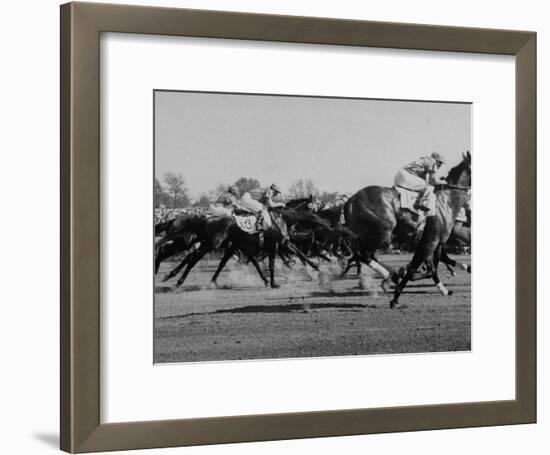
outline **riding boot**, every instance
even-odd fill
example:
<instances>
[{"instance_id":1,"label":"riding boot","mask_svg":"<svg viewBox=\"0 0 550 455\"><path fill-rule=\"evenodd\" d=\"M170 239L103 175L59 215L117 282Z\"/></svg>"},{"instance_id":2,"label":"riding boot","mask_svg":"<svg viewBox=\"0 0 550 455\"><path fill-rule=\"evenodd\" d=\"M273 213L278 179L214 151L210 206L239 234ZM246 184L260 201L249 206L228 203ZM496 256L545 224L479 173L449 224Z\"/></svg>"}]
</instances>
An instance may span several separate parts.
<instances>
[{"instance_id":1,"label":"riding boot","mask_svg":"<svg viewBox=\"0 0 550 455\"><path fill-rule=\"evenodd\" d=\"M427 204L427 199L422 197L423 198L418 198L415 203L414 206L415 209L425 211L429 211L429 208Z\"/></svg>"},{"instance_id":2,"label":"riding boot","mask_svg":"<svg viewBox=\"0 0 550 455\"><path fill-rule=\"evenodd\" d=\"M431 210L430 209L428 203L428 199L430 195L429 187L428 187L421 191L420 191L417 199L414 204L414 208L418 210L427 211Z\"/></svg>"}]
</instances>

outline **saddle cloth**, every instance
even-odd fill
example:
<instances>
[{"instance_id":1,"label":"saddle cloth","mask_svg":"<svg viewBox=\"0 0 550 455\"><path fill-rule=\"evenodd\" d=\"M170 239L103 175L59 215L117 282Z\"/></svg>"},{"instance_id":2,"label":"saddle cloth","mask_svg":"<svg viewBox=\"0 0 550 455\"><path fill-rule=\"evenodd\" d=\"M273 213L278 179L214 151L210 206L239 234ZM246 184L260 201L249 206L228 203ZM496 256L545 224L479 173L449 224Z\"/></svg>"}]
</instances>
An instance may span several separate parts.
<instances>
[{"instance_id":1,"label":"saddle cloth","mask_svg":"<svg viewBox=\"0 0 550 455\"><path fill-rule=\"evenodd\" d=\"M418 198L418 192L400 187L394 185L394 189L398 192L400 199L402 209L406 209L420 216L424 216L425 215L430 216L435 214L435 196L433 193L427 202L429 209L428 211L423 211L416 208L415 204Z\"/></svg>"},{"instance_id":2,"label":"saddle cloth","mask_svg":"<svg viewBox=\"0 0 550 455\"><path fill-rule=\"evenodd\" d=\"M244 232L248 234L253 234L258 232L257 225L258 218L253 215L243 215L245 216L237 215L232 215L238 227Z\"/></svg>"}]
</instances>

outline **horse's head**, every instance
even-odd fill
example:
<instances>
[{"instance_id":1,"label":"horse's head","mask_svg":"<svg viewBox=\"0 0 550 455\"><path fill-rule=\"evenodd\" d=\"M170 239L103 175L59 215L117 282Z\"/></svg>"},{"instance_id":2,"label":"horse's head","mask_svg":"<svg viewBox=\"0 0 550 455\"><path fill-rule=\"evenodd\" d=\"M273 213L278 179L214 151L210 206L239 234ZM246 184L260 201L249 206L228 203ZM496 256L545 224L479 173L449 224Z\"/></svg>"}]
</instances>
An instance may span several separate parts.
<instances>
[{"instance_id":1,"label":"horse's head","mask_svg":"<svg viewBox=\"0 0 550 455\"><path fill-rule=\"evenodd\" d=\"M287 208L291 208L298 211L311 210L311 206L313 202L313 197L311 194L309 197L303 198L294 199L286 202L286 204L285 204Z\"/></svg>"},{"instance_id":2,"label":"horse's head","mask_svg":"<svg viewBox=\"0 0 550 455\"><path fill-rule=\"evenodd\" d=\"M456 166L451 169L447 177L447 181L450 185L454 185L464 187L471 187L471 155L469 151L462 154L462 161Z\"/></svg>"}]
</instances>

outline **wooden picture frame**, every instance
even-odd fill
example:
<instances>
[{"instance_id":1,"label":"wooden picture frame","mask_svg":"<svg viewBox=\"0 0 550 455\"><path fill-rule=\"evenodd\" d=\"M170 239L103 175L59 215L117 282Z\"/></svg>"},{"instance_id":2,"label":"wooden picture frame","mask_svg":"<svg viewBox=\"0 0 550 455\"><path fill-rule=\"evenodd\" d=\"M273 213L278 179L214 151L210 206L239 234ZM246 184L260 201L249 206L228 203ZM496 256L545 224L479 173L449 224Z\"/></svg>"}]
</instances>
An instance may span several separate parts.
<instances>
[{"instance_id":1,"label":"wooden picture frame","mask_svg":"<svg viewBox=\"0 0 550 455\"><path fill-rule=\"evenodd\" d=\"M451 27L180 9L85 3L69 3L61 6L61 353L61 448L69 453L254 441L527 423L536 422L536 34L532 32ZM512 55L515 59L516 83L516 343L516 400L313 412L104 424L100 422L100 248L99 72L101 32L113 32L271 41Z\"/></svg>"}]
</instances>

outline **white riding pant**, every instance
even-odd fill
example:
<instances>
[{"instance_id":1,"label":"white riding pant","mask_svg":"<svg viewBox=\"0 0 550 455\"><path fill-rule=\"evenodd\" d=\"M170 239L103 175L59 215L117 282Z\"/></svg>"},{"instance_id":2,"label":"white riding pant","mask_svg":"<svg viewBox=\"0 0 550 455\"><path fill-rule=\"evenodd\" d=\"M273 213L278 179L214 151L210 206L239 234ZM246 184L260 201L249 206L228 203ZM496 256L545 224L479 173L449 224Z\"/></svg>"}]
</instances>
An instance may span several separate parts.
<instances>
[{"instance_id":1,"label":"white riding pant","mask_svg":"<svg viewBox=\"0 0 550 455\"><path fill-rule=\"evenodd\" d=\"M249 192L245 192L241 198L240 202L242 206L248 209L257 214L262 214L264 225L264 227L270 227L272 223L271 222L271 218L267 209L263 204L255 200L251 196Z\"/></svg>"},{"instance_id":2,"label":"white riding pant","mask_svg":"<svg viewBox=\"0 0 550 455\"><path fill-rule=\"evenodd\" d=\"M415 191L419 193L419 199L429 200L432 196L434 192L434 187L420 177L416 175L412 174L404 169L400 169L396 174L394 180L394 185L408 190Z\"/></svg>"}]
</instances>

